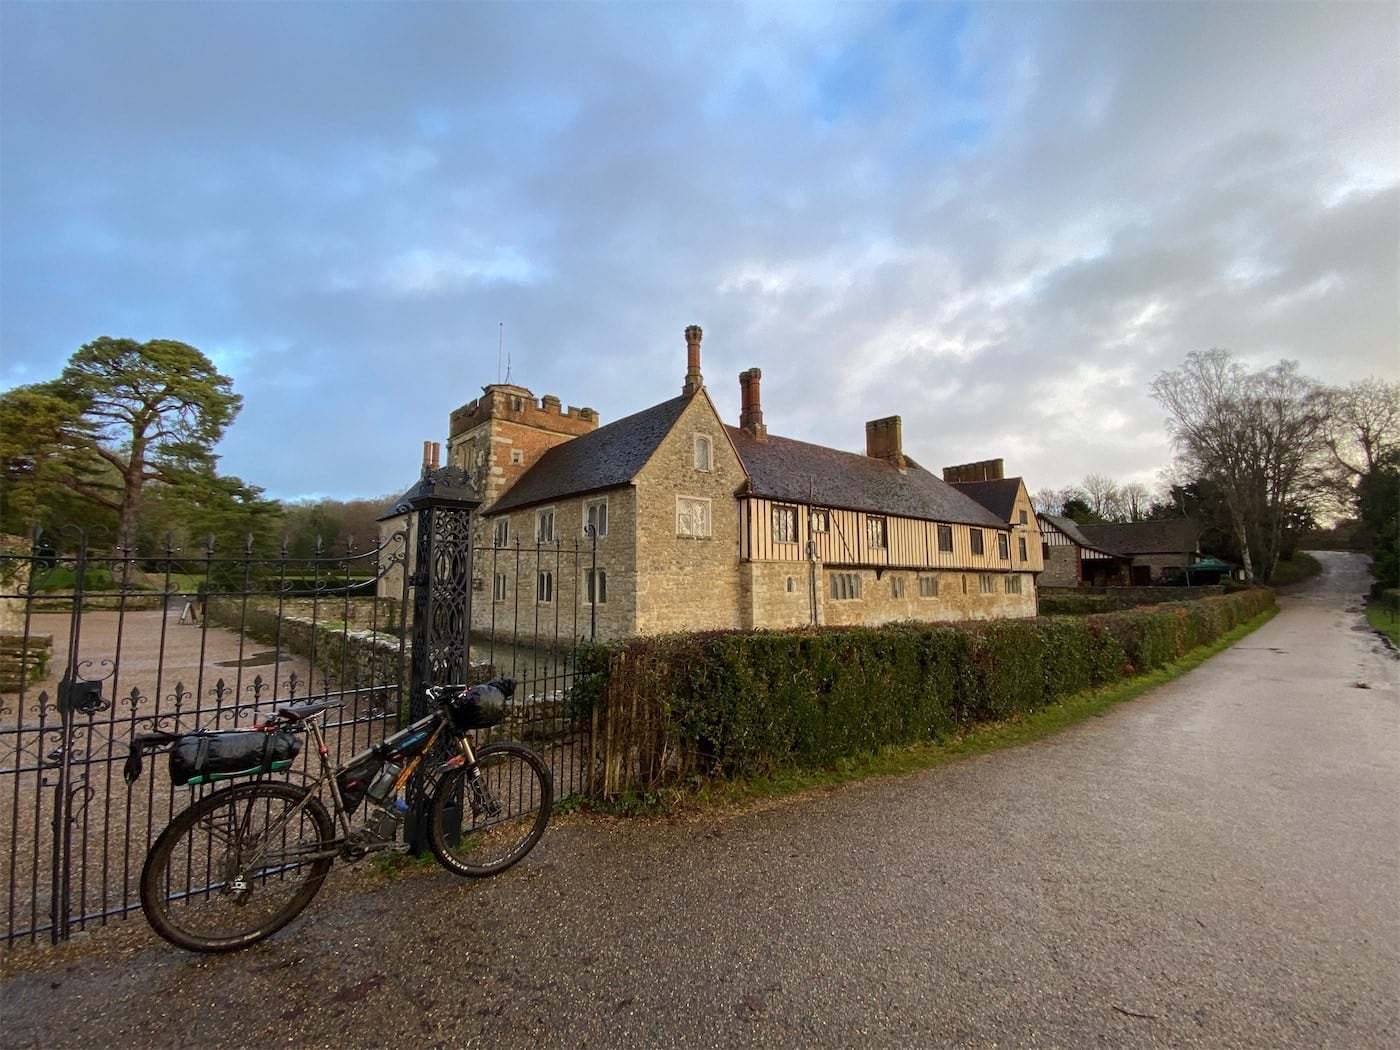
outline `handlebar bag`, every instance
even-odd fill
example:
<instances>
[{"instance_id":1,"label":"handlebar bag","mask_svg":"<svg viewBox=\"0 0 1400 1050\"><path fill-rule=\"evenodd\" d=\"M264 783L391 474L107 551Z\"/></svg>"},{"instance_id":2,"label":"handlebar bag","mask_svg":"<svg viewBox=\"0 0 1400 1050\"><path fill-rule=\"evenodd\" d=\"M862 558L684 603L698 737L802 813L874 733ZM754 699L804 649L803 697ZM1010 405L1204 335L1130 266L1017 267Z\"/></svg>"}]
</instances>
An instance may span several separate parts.
<instances>
[{"instance_id":1,"label":"handlebar bag","mask_svg":"<svg viewBox=\"0 0 1400 1050\"><path fill-rule=\"evenodd\" d=\"M169 770L174 785L192 785L283 770L289 767L299 753L302 742L299 734L286 730L253 729L185 734L176 741L170 753Z\"/></svg>"}]
</instances>

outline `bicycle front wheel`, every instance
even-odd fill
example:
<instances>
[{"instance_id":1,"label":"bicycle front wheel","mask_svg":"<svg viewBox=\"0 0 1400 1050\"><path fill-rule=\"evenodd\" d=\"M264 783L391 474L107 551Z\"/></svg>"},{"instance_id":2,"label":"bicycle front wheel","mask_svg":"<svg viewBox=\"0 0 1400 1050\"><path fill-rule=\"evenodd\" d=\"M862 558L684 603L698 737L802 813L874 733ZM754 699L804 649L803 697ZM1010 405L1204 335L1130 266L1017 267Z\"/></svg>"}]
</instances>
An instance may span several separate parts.
<instances>
[{"instance_id":1,"label":"bicycle front wheel","mask_svg":"<svg viewBox=\"0 0 1400 1050\"><path fill-rule=\"evenodd\" d=\"M545 763L535 752L520 744L504 742L485 745L476 752L476 777L470 775L472 767L466 765L444 774L430 803L428 830L430 847L440 863L457 874L478 878L498 874L519 861L533 848L543 834L552 810L552 777Z\"/></svg>"},{"instance_id":2,"label":"bicycle front wheel","mask_svg":"<svg viewBox=\"0 0 1400 1050\"><path fill-rule=\"evenodd\" d=\"M307 906L319 890L333 862L334 826L323 804L302 788L281 782L245 783L212 793L180 813L160 835L147 855L141 878L141 904L149 922L159 935L179 947L198 952L226 952L254 944L282 928Z\"/></svg>"}]
</instances>

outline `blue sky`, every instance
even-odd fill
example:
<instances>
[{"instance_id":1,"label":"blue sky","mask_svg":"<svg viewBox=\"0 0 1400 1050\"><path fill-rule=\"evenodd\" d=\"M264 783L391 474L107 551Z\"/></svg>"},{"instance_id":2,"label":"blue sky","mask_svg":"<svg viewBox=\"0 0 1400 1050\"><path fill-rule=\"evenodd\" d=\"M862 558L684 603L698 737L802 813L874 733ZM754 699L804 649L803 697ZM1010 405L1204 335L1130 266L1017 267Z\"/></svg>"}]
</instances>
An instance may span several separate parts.
<instances>
[{"instance_id":1,"label":"blue sky","mask_svg":"<svg viewBox=\"0 0 1400 1050\"><path fill-rule=\"evenodd\" d=\"M34 4L0 3L0 388L53 378L77 346L98 336L181 339L207 352L245 397L245 408L221 445L222 468L278 496L378 497L402 490L416 476L423 440L446 441L448 414L497 379L501 343L515 382L614 420L681 392L687 324L704 327L703 374L722 415L738 423L738 372L760 366L769 432L862 451L865 420L901 414L906 451L928 468L998 456L1033 489L1064 487L1093 472L1154 486L1171 455L1149 381L1193 351L1221 345L1257 366L1288 358L1325 383L1400 375L1400 8L1392 3L1267 4Z\"/></svg>"}]
</instances>

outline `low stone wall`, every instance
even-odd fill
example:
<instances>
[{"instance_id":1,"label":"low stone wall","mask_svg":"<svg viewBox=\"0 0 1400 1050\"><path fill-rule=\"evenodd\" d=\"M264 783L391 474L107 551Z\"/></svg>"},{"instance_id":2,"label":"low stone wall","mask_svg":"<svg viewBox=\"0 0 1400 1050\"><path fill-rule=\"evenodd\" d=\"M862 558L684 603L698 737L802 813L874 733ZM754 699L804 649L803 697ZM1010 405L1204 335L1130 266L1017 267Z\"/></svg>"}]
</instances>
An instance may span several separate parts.
<instances>
[{"instance_id":1,"label":"low stone wall","mask_svg":"<svg viewBox=\"0 0 1400 1050\"><path fill-rule=\"evenodd\" d=\"M27 685L42 681L47 675L52 658L53 636L33 634L26 636L22 631L0 630L0 691L18 691L24 683L23 678L27 677Z\"/></svg>"},{"instance_id":2,"label":"low stone wall","mask_svg":"<svg viewBox=\"0 0 1400 1050\"><path fill-rule=\"evenodd\" d=\"M274 600L246 601L240 598L209 597L204 605L208 622L242 632L255 639L307 658L329 680L345 688L389 686L406 691L408 670L405 660L400 681L400 639L394 634L351 626L355 622L372 624L374 615L366 600L362 608L337 606L334 610L307 600L280 601ZM323 611L347 616L347 620L312 620L312 614Z\"/></svg>"}]
</instances>

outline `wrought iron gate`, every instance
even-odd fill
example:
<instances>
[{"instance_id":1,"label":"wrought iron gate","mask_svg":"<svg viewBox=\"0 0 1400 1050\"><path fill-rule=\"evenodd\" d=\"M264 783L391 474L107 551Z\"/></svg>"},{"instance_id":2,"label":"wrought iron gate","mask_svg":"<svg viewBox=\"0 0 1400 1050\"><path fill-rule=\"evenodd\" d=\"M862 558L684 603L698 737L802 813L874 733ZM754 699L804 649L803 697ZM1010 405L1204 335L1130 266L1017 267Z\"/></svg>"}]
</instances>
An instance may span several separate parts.
<instances>
[{"instance_id":1,"label":"wrought iron gate","mask_svg":"<svg viewBox=\"0 0 1400 1050\"><path fill-rule=\"evenodd\" d=\"M248 725L290 700L337 699L345 706L327 729L330 744L342 759L397 729L422 703L426 683L503 675L518 678L517 707L499 735L524 736L551 758L559 795L576 789L588 754L587 727L568 717L565 701L572 682L571 631L543 646L536 636L527 648L496 636L476 646L471 635L473 498L450 468L428 472L374 545L297 557L206 549L191 556L168 542L156 553L101 546L97 538L75 530L0 544L0 875L5 890L5 943L60 939L138 909L137 882L148 843L191 798L189 788L172 788L161 770L146 774L129 790L120 773L133 734L153 729L182 730ZM587 553L572 552L576 573Z\"/></svg>"}]
</instances>

